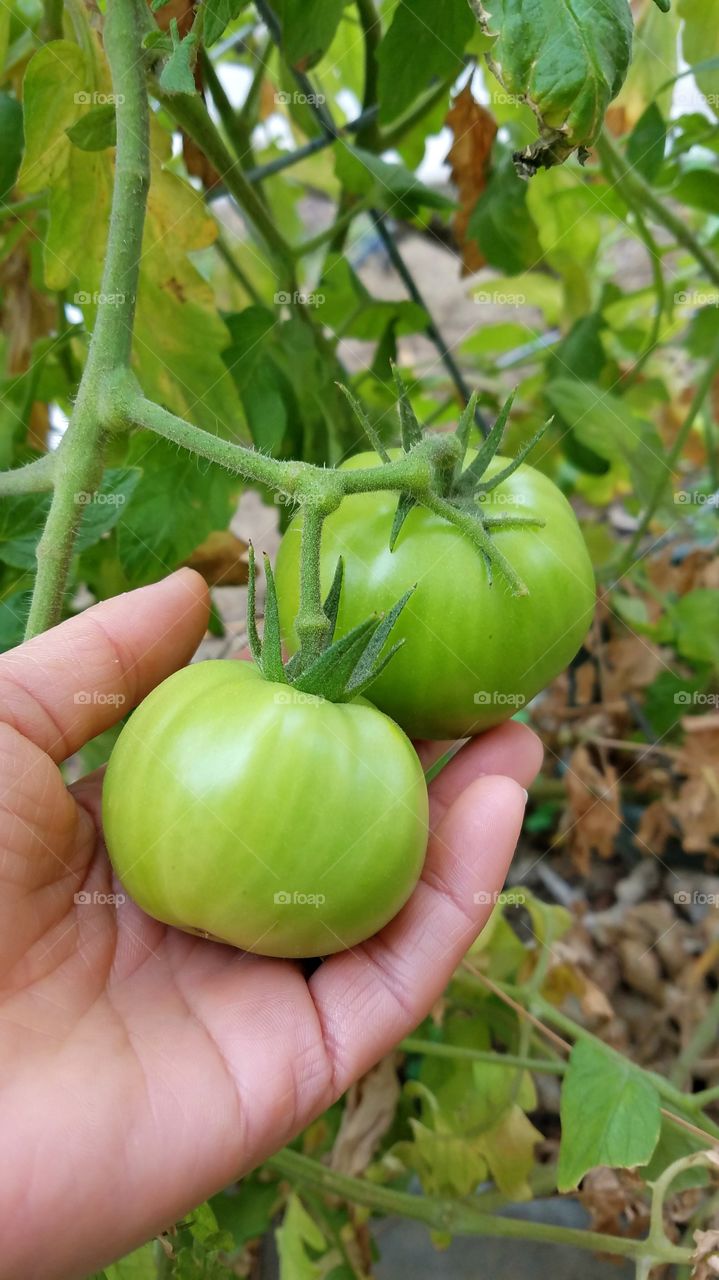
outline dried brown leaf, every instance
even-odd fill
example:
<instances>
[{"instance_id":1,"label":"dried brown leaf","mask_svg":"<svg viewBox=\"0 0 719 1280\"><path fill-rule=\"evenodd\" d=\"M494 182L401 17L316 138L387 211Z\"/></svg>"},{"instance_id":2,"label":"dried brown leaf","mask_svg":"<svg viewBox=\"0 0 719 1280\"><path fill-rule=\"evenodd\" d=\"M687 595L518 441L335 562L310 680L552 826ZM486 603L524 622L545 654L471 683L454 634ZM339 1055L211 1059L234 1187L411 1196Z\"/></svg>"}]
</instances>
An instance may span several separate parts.
<instances>
[{"instance_id":1,"label":"dried brown leaf","mask_svg":"<svg viewBox=\"0 0 719 1280\"><path fill-rule=\"evenodd\" d=\"M228 531L215 531L196 549L185 563L199 572L210 586L230 586L243 585L248 581L247 544Z\"/></svg>"},{"instance_id":2,"label":"dried brown leaf","mask_svg":"<svg viewBox=\"0 0 719 1280\"><path fill-rule=\"evenodd\" d=\"M340 1127L331 1155L330 1164L333 1169L354 1176L362 1174L369 1164L380 1142L392 1123L400 1091L393 1056L389 1055L350 1088Z\"/></svg>"},{"instance_id":3,"label":"dried brown leaf","mask_svg":"<svg viewBox=\"0 0 719 1280\"><path fill-rule=\"evenodd\" d=\"M453 219L453 230L462 255L462 275L472 274L485 265L486 259L476 241L467 238L468 223L477 201L485 188L490 164L492 147L497 131L496 122L488 110L473 98L471 89L468 84L454 99L445 122L452 131L454 139L447 158L451 168L453 181L458 190L459 208Z\"/></svg>"}]
</instances>

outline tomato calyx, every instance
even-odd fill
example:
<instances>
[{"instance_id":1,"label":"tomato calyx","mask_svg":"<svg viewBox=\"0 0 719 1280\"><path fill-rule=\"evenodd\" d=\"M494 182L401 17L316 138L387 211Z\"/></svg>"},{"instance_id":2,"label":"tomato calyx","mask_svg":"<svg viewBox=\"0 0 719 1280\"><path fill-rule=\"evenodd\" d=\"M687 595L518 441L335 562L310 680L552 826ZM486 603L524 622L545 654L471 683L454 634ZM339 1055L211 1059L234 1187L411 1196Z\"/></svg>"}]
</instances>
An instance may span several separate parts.
<instances>
[{"instance_id":1,"label":"tomato calyx","mask_svg":"<svg viewBox=\"0 0 719 1280\"><path fill-rule=\"evenodd\" d=\"M266 595L263 632L261 640L257 628L256 601L256 566L254 548L249 545L248 617L248 640L253 660L266 680L291 686L303 693L337 703L350 701L362 695L380 674L405 642L401 639L385 649L396 621L415 588L411 587L386 614L374 614L338 640L334 640L343 581L344 561L339 557L333 581L322 607L328 624L320 652L309 665L303 663L301 650L287 661L283 662L279 612L275 582L269 558L265 555Z\"/></svg>"},{"instance_id":2,"label":"tomato calyx","mask_svg":"<svg viewBox=\"0 0 719 1280\"><path fill-rule=\"evenodd\" d=\"M473 393L463 411L453 435L446 437L447 448L433 453L434 479L431 493L418 496L404 490L399 495L389 537L389 550L393 551L409 513L420 503L454 525L470 539L485 562L491 581L494 568L504 578L514 596L527 595L527 587L492 539L495 530L525 527L529 530L543 527L545 522L541 517L482 510L482 504L490 493L509 478L524 462L541 438L549 425L550 419L521 447L512 461L499 471L487 472L498 452L517 390L508 397L492 428L469 465L464 466L478 398L477 391ZM402 450L407 454L424 441L425 434L412 407L404 380L394 363L392 369L397 391ZM346 388L342 388L374 448L385 464L390 461L389 455L360 405Z\"/></svg>"}]
</instances>

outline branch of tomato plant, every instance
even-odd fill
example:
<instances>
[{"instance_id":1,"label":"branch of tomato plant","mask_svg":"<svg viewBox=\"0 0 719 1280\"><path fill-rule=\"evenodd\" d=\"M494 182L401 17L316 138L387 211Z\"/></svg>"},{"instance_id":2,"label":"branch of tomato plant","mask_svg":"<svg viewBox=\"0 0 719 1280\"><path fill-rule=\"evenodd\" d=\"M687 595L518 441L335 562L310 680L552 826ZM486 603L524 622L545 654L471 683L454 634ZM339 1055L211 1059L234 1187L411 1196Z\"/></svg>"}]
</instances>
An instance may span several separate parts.
<instances>
[{"instance_id":1,"label":"branch of tomato plant","mask_svg":"<svg viewBox=\"0 0 719 1280\"><path fill-rule=\"evenodd\" d=\"M647 1241L501 1216L482 1208L482 1196L457 1200L415 1195L337 1172L319 1162L286 1147L267 1162L268 1166L284 1176L293 1184L302 1183L386 1214L395 1214L421 1222L430 1228L455 1235L482 1236L557 1244L633 1259L647 1256ZM652 1264L689 1262L692 1250L673 1245L665 1237L662 1242L652 1243Z\"/></svg>"},{"instance_id":2,"label":"branch of tomato plant","mask_svg":"<svg viewBox=\"0 0 719 1280\"><path fill-rule=\"evenodd\" d=\"M363 113L368 113L378 104L378 77L379 71L377 55L382 33L381 20L373 0L356 0L357 10L363 34L364 52L364 72ZM357 136L358 144L371 150L380 149L380 136L376 116L373 114L369 122Z\"/></svg>"},{"instance_id":3,"label":"branch of tomato plant","mask_svg":"<svg viewBox=\"0 0 719 1280\"><path fill-rule=\"evenodd\" d=\"M666 305L666 285L662 268L662 250L645 222L640 203L621 169L616 166L613 153L609 149L598 148L605 175L616 188L634 216L637 233L647 249L656 299L652 328L648 336L645 348L623 381L622 386L625 391L635 384L642 370L656 347L660 332L662 319Z\"/></svg>"},{"instance_id":4,"label":"branch of tomato plant","mask_svg":"<svg viewBox=\"0 0 719 1280\"><path fill-rule=\"evenodd\" d=\"M656 1179L652 1185L652 1195L649 1230L646 1241L650 1251L650 1256L641 1260L641 1265L637 1270L637 1280L649 1280L651 1269L650 1260L651 1252L662 1247L667 1241L664 1220L665 1203L672 1183L683 1173L699 1168L708 1168L716 1174L719 1169L719 1160L714 1152L697 1152L685 1157L680 1158L669 1165Z\"/></svg>"},{"instance_id":5,"label":"branch of tomato plant","mask_svg":"<svg viewBox=\"0 0 719 1280\"><path fill-rule=\"evenodd\" d=\"M719 368L719 338L707 362L684 420L678 431L673 444L663 464L662 472L640 521L627 547L616 568L610 568L618 580L631 567L640 544L656 511L684 448L686 441L710 391Z\"/></svg>"},{"instance_id":6,"label":"branch of tomato plant","mask_svg":"<svg viewBox=\"0 0 719 1280\"><path fill-rule=\"evenodd\" d=\"M564 1052L570 1053L573 1042L581 1039L593 1043L600 1049L621 1061L625 1060L624 1056L571 1018L540 994L535 994L532 1001L537 1017L525 1008L527 997L526 989L509 983L494 982L465 960L462 979L492 990L499 998L504 999L519 1013L531 1018L556 1043L558 1037L549 1029L553 1026L571 1039L563 1041ZM652 1083L663 1100L678 1111L691 1113L696 1123L689 1122L683 1115L677 1115L665 1108L661 1108L662 1114L676 1125L712 1143L719 1139L719 1127L697 1107L691 1095L684 1093L663 1076L635 1064L637 1070L642 1072Z\"/></svg>"},{"instance_id":7,"label":"branch of tomato plant","mask_svg":"<svg viewBox=\"0 0 719 1280\"><path fill-rule=\"evenodd\" d=\"M227 190L246 215L256 232L264 243L275 266L281 289L293 294L297 292L294 257L290 246L278 229L271 214L244 173L239 160L233 160L200 95L168 94L155 85L153 91L176 123L190 136L222 178Z\"/></svg>"},{"instance_id":8,"label":"branch of tomato plant","mask_svg":"<svg viewBox=\"0 0 719 1280\"><path fill-rule=\"evenodd\" d=\"M56 454L46 454L41 457L14 469L0 472L0 496L20 495L47 492L53 489L56 465Z\"/></svg>"},{"instance_id":9,"label":"branch of tomato plant","mask_svg":"<svg viewBox=\"0 0 719 1280\"><path fill-rule=\"evenodd\" d=\"M667 205L660 199L637 170L631 167L606 130L602 130L595 144L597 152L603 163L612 165L623 181L626 191L631 193L640 206L652 214L655 221L666 228L678 243L688 250L714 283L719 284L719 264L703 246L685 222Z\"/></svg>"},{"instance_id":10,"label":"branch of tomato plant","mask_svg":"<svg viewBox=\"0 0 719 1280\"><path fill-rule=\"evenodd\" d=\"M208 89L225 131L238 160L254 165L254 155L250 129L234 109L226 93L209 53L205 48L200 48L199 63L204 85ZM259 197L263 199L262 191L258 184Z\"/></svg>"},{"instance_id":11,"label":"branch of tomato plant","mask_svg":"<svg viewBox=\"0 0 719 1280\"><path fill-rule=\"evenodd\" d=\"M712 999L706 1012L678 1057L670 1074L670 1081L679 1088L683 1087L691 1077L693 1067L699 1058L716 1043L717 1033L719 1029L719 990Z\"/></svg>"},{"instance_id":12,"label":"branch of tomato plant","mask_svg":"<svg viewBox=\"0 0 719 1280\"><path fill-rule=\"evenodd\" d=\"M542 1074L565 1075L567 1068L566 1061L536 1058L488 1050L479 1050L457 1045L425 1040L413 1037L407 1037L397 1047L405 1052L422 1054L450 1059L485 1063L502 1067L516 1067Z\"/></svg>"},{"instance_id":13,"label":"branch of tomato plant","mask_svg":"<svg viewBox=\"0 0 719 1280\"><path fill-rule=\"evenodd\" d=\"M147 136L149 110L142 62L137 56L142 26L139 0L110 0L104 38L117 105L117 138L116 169L107 246L96 322L72 415L52 465L54 485L51 506L37 550L37 574L25 636L35 636L59 620L75 537L84 508L78 497L93 493L101 480L107 431L107 392L114 370L129 366L143 225L149 180Z\"/></svg>"}]
</instances>

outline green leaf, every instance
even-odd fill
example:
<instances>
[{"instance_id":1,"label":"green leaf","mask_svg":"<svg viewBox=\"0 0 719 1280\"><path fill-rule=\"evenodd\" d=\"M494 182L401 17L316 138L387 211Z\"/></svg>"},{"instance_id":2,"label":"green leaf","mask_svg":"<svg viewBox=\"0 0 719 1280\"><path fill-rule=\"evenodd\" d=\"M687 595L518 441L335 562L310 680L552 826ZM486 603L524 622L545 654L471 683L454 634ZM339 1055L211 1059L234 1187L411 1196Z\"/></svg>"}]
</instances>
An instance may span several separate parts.
<instances>
[{"instance_id":1,"label":"green leaf","mask_svg":"<svg viewBox=\"0 0 719 1280\"><path fill-rule=\"evenodd\" d=\"M296 1194L292 1193L288 1200L282 1224L276 1231L276 1237L280 1268L280 1280L319 1280L321 1269L311 1258L307 1251L308 1247L317 1253L325 1249L325 1237L316 1222L307 1212Z\"/></svg>"},{"instance_id":2,"label":"green leaf","mask_svg":"<svg viewBox=\"0 0 719 1280\"><path fill-rule=\"evenodd\" d=\"M257 447L275 453L284 440L288 423L288 389L284 378L270 352L269 338L277 323L275 312L260 306L253 306L225 318L232 340L231 344L223 353L223 359L231 374L241 398L254 443Z\"/></svg>"},{"instance_id":3,"label":"green leaf","mask_svg":"<svg viewBox=\"0 0 719 1280\"><path fill-rule=\"evenodd\" d=\"M665 450L657 431L651 422L637 415L624 400L594 384L574 379L563 378L551 381L546 388L547 397L566 424L570 425L579 441L608 462L619 462L630 476L637 497L643 502L651 500L659 479L664 475L668 481L664 459Z\"/></svg>"},{"instance_id":4,"label":"green leaf","mask_svg":"<svg viewBox=\"0 0 719 1280\"><path fill-rule=\"evenodd\" d=\"M345 0L281 0L275 7L282 29L282 46L289 65L303 64L303 69L313 66L330 47L342 16Z\"/></svg>"},{"instance_id":5,"label":"green leaf","mask_svg":"<svg viewBox=\"0 0 719 1280\"><path fill-rule=\"evenodd\" d=\"M65 130L67 135L75 146L84 151L99 151L116 144L116 113L114 104L102 104L93 108Z\"/></svg>"},{"instance_id":6,"label":"green leaf","mask_svg":"<svg viewBox=\"0 0 719 1280\"><path fill-rule=\"evenodd\" d=\"M225 529L229 523L240 484L237 478L212 465L203 463L185 451L146 432L138 432L131 440L126 460L126 466L141 468L142 476L131 499L123 509L117 528L118 552L121 564L132 586L157 580L176 568L212 531Z\"/></svg>"},{"instance_id":7,"label":"green leaf","mask_svg":"<svg viewBox=\"0 0 719 1280\"><path fill-rule=\"evenodd\" d=\"M392 22L380 45L378 56L380 119L385 122L393 120L407 109L435 78L443 80L460 70L465 47L473 36L474 25L471 12L465 0L444 0L440 9L435 0L414 0L411 4L399 3L395 9Z\"/></svg>"},{"instance_id":8,"label":"green leaf","mask_svg":"<svg viewBox=\"0 0 719 1280\"><path fill-rule=\"evenodd\" d=\"M485 189L477 201L468 223L467 236L477 243L489 264L510 275L518 274L537 265L542 255L536 226L527 205L527 185L517 176L510 153L502 147L494 148L495 160Z\"/></svg>"},{"instance_id":9,"label":"green leaf","mask_svg":"<svg viewBox=\"0 0 719 1280\"><path fill-rule=\"evenodd\" d=\"M156 1280L157 1272L157 1261L154 1242L149 1242L136 1251L115 1263L106 1267L103 1274L106 1280Z\"/></svg>"},{"instance_id":10,"label":"green leaf","mask_svg":"<svg viewBox=\"0 0 719 1280\"><path fill-rule=\"evenodd\" d=\"M0 652L4 652L22 643L32 597L32 591L25 590L12 593L0 602Z\"/></svg>"},{"instance_id":11,"label":"green leaf","mask_svg":"<svg viewBox=\"0 0 719 1280\"><path fill-rule=\"evenodd\" d=\"M633 167L638 170L647 181L653 182L661 169L663 162L667 136L666 123L656 102L651 102L635 125L627 141L626 150L627 158Z\"/></svg>"},{"instance_id":12,"label":"green leaf","mask_svg":"<svg viewBox=\"0 0 719 1280\"><path fill-rule=\"evenodd\" d=\"M719 173L712 169L706 168L697 168L686 171L672 190L672 197L683 203L711 214L715 214L719 205Z\"/></svg>"},{"instance_id":13,"label":"green leaf","mask_svg":"<svg viewBox=\"0 0 719 1280\"><path fill-rule=\"evenodd\" d=\"M562 1131L557 1176L557 1188L563 1192L573 1190L587 1171L599 1165L621 1168L630 1168L647 1164L657 1144L661 1126L660 1100L656 1088L645 1074L628 1060L587 1039L581 1039L573 1046L562 1088L560 1110Z\"/></svg>"},{"instance_id":14,"label":"green leaf","mask_svg":"<svg viewBox=\"0 0 719 1280\"><path fill-rule=\"evenodd\" d=\"M670 607L670 613L675 629L675 644L678 651L683 657L695 662L710 662L715 668L719 668L719 591L707 589L698 589L689 592Z\"/></svg>"},{"instance_id":15,"label":"green leaf","mask_svg":"<svg viewBox=\"0 0 719 1280\"><path fill-rule=\"evenodd\" d=\"M484 33L495 38L487 61L506 91L528 102L538 119L540 138L524 150L518 164L521 173L528 177L539 168L562 163L577 149L581 158L599 133L608 104L618 94L630 64L633 27L628 0L606 0L599 6L595 0L575 0L571 7L563 0L545 0L540 4L529 4L522 0L482 0L470 0Z\"/></svg>"},{"instance_id":16,"label":"green leaf","mask_svg":"<svg viewBox=\"0 0 719 1280\"><path fill-rule=\"evenodd\" d=\"M8 200L16 181L22 157L23 145L23 111L21 103L7 92L0 92L0 202Z\"/></svg>"},{"instance_id":17,"label":"green leaf","mask_svg":"<svg viewBox=\"0 0 719 1280\"><path fill-rule=\"evenodd\" d=\"M117 524L136 487L141 475L140 470L125 468L110 469L105 472L100 488L96 494L79 492L75 497L82 514L74 551L80 553L96 543ZM0 506L0 560L16 568L34 570L36 566L36 548L44 526L51 499L49 494L5 498Z\"/></svg>"},{"instance_id":18,"label":"green leaf","mask_svg":"<svg viewBox=\"0 0 719 1280\"><path fill-rule=\"evenodd\" d=\"M213 244L218 227L191 186L170 169L171 139L153 118L151 125L151 182L144 236L136 317L134 351L137 372L145 394L178 414L217 434L246 437L242 406L233 379L222 356L231 339L218 311L214 291L190 257Z\"/></svg>"},{"instance_id":19,"label":"green leaf","mask_svg":"<svg viewBox=\"0 0 719 1280\"><path fill-rule=\"evenodd\" d=\"M106 98L112 88L88 29L88 39L83 48L66 40L50 42L38 50L29 62L23 82L25 153L17 182L25 195L49 189L49 224L44 243L44 277L48 289L66 289L80 276L83 289L89 293L99 287L107 230L113 172L108 153L83 151L72 144L67 131L81 118L100 92Z\"/></svg>"},{"instance_id":20,"label":"green leaf","mask_svg":"<svg viewBox=\"0 0 719 1280\"><path fill-rule=\"evenodd\" d=\"M352 194L370 196L375 204L394 212L398 216L413 217L421 207L445 210L453 209L455 204L444 195L425 186L414 173L401 164L388 162L368 151L341 141L336 145L335 172L342 185Z\"/></svg>"},{"instance_id":21,"label":"green leaf","mask_svg":"<svg viewBox=\"0 0 719 1280\"><path fill-rule=\"evenodd\" d=\"M244 6L244 0L205 0L204 9L203 42L207 48L211 47L223 34L230 22L237 18Z\"/></svg>"},{"instance_id":22,"label":"green leaf","mask_svg":"<svg viewBox=\"0 0 719 1280\"><path fill-rule=\"evenodd\" d=\"M170 20L170 31L173 47L172 52L162 68L159 80L160 87L169 94L179 94L194 95L196 91L194 76L194 62L196 54L197 37L192 30L180 39L176 17Z\"/></svg>"}]
</instances>

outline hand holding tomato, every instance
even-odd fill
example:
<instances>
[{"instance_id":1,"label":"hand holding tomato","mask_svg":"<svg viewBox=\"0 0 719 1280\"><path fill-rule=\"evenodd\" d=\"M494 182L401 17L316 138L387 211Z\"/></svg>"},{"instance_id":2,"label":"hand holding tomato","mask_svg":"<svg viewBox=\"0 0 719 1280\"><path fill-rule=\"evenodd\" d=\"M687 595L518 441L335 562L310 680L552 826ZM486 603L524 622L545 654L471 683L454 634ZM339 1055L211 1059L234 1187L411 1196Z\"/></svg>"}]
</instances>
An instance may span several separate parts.
<instances>
[{"instance_id":1,"label":"hand holding tomato","mask_svg":"<svg viewBox=\"0 0 719 1280\"><path fill-rule=\"evenodd\" d=\"M151 689L190 658L207 624L207 592L200 577L187 569L152 587L103 603L0 659L0 765L3 781L0 923L2 1090L0 1116L5 1155L0 1181L4 1273L45 1280L88 1273L150 1237L288 1141L424 1017L490 912L473 897L500 889L519 831L526 787L539 765L540 747L526 727L510 722L466 746L430 787L432 836L421 882L398 916L373 939L326 961L307 979L298 963L251 956L152 921L129 900L118 902L101 835L99 774L66 789L57 765L144 698Z\"/></svg>"}]
</instances>

